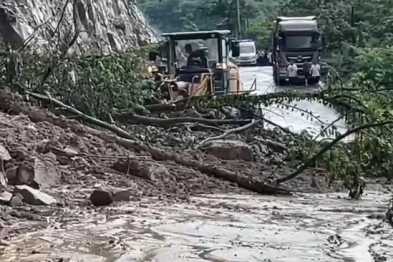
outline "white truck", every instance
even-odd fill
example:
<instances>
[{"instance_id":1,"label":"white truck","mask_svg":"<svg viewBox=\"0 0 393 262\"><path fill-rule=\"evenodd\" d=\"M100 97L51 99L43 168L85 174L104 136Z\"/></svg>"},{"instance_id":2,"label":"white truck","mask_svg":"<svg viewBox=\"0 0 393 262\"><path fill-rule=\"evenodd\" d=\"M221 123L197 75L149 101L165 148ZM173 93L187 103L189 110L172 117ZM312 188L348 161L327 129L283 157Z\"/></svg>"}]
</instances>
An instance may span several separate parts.
<instances>
[{"instance_id":1,"label":"white truck","mask_svg":"<svg viewBox=\"0 0 393 262\"><path fill-rule=\"evenodd\" d=\"M239 66L257 66L258 64L258 56L255 43L253 40L245 39L243 40L238 40L240 49L240 53L239 57L233 58L232 59L235 64Z\"/></svg>"}]
</instances>

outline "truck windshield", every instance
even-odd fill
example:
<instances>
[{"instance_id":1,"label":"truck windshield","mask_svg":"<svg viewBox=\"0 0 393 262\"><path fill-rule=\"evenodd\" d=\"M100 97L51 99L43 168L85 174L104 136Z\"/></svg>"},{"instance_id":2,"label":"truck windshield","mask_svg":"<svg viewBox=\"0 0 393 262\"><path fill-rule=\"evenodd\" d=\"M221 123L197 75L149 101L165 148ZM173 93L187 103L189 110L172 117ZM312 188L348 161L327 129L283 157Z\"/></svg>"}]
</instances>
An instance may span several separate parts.
<instances>
[{"instance_id":1,"label":"truck windshield","mask_svg":"<svg viewBox=\"0 0 393 262\"><path fill-rule=\"evenodd\" d=\"M315 38L311 36L285 36L284 39L284 48L287 50L306 49L313 49L317 48L317 41L315 41Z\"/></svg>"},{"instance_id":2,"label":"truck windshield","mask_svg":"<svg viewBox=\"0 0 393 262\"><path fill-rule=\"evenodd\" d=\"M241 55L243 53L256 53L255 46L250 44L241 44L240 42L240 51Z\"/></svg>"}]
</instances>

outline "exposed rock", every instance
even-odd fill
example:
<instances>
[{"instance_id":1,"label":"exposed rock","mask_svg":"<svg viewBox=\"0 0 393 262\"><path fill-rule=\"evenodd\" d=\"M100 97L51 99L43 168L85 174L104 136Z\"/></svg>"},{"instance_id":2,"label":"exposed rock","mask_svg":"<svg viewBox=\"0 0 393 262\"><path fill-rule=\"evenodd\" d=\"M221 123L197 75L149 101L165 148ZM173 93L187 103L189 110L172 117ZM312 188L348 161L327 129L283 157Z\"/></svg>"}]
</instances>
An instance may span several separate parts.
<instances>
[{"instance_id":1,"label":"exposed rock","mask_svg":"<svg viewBox=\"0 0 393 262\"><path fill-rule=\"evenodd\" d=\"M2 191L4 192L0 192L0 204L8 204L11 200L13 196L13 194L7 191Z\"/></svg>"},{"instance_id":2,"label":"exposed rock","mask_svg":"<svg viewBox=\"0 0 393 262\"><path fill-rule=\"evenodd\" d=\"M59 184L61 180L61 174L57 170L54 164L56 160L56 156L52 153L48 153L42 158L35 157L34 161L34 165L28 162L24 162L20 164L17 175L16 179L15 184L25 184L37 189L43 188L47 188Z\"/></svg>"},{"instance_id":3,"label":"exposed rock","mask_svg":"<svg viewBox=\"0 0 393 262\"><path fill-rule=\"evenodd\" d=\"M157 163L147 162L148 161L128 160L119 160L113 164L113 169L126 174L131 174L131 175L140 177L146 179L150 181L155 181L156 179L156 174L168 174L169 177L169 172L166 167Z\"/></svg>"},{"instance_id":4,"label":"exposed rock","mask_svg":"<svg viewBox=\"0 0 393 262\"><path fill-rule=\"evenodd\" d=\"M8 183L8 180L6 175L4 172L4 161L8 161L12 159L8 151L4 146L0 144L0 185L4 187L6 187Z\"/></svg>"},{"instance_id":5,"label":"exposed rock","mask_svg":"<svg viewBox=\"0 0 393 262\"><path fill-rule=\"evenodd\" d=\"M90 199L91 203L95 206L104 206L109 205L113 203L113 193L109 191L99 190L94 190L92 194L90 195Z\"/></svg>"},{"instance_id":6,"label":"exposed rock","mask_svg":"<svg viewBox=\"0 0 393 262\"><path fill-rule=\"evenodd\" d=\"M18 173L18 167L14 167L7 169L5 173L6 175L6 177L9 183L15 185L17 181Z\"/></svg>"},{"instance_id":7,"label":"exposed rock","mask_svg":"<svg viewBox=\"0 0 393 262\"><path fill-rule=\"evenodd\" d=\"M309 185L313 188L317 188L316 189L320 190L321 188L318 181L314 175L311 179L311 185Z\"/></svg>"},{"instance_id":8,"label":"exposed rock","mask_svg":"<svg viewBox=\"0 0 393 262\"><path fill-rule=\"evenodd\" d=\"M113 201L117 202L122 201L130 201L132 196L133 196L131 191L127 190L123 190L121 191L115 192L113 195Z\"/></svg>"},{"instance_id":9,"label":"exposed rock","mask_svg":"<svg viewBox=\"0 0 393 262\"><path fill-rule=\"evenodd\" d=\"M23 200L23 196L21 194L17 193L15 193L12 198L8 204L11 206L20 206L18 205L22 204Z\"/></svg>"},{"instance_id":10,"label":"exposed rock","mask_svg":"<svg viewBox=\"0 0 393 262\"><path fill-rule=\"evenodd\" d=\"M4 161L8 161L12 159L8 151L4 146L0 144L0 160Z\"/></svg>"},{"instance_id":11,"label":"exposed rock","mask_svg":"<svg viewBox=\"0 0 393 262\"><path fill-rule=\"evenodd\" d=\"M14 190L14 194L19 194L23 197L23 201L29 204L36 205L49 205L53 204L57 202L56 199L49 195L26 185L17 185Z\"/></svg>"},{"instance_id":12,"label":"exposed rock","mask_svg":"<svg viewBox=\"0 0 393 262\"><path fill-rule=\"evenodd\" d=\"M229 160L236 160L253 161L253 152L251 147L245 143L240 141L232 140L214 140L203 147L209 155L210 154L222 159Z\"/></svg>"},{"instance_id":13,"label":"exposed rock","mask_svg":"<svg viewBox=\"0 0 393 262\"><path fill-rule=\"evenodd\" d=\"M34 38L29 44L36 46L47 46L56 47L59 43L59 39L63 42L63 46L57 46L58 50L64 48L64 41L67 45L75 35L74 17L80 34L73 47L74 51L81 51L93 48L99 48L104 51L114 51L133 47L137 47L147 41L154 40L154 35L139 9L130 1L110 0L97 1L87 0L77 0L74 6L74 1L52 1L48 0L36 1L18 1L4 0L0 6L0 34L3 42L8 42L16 48L22 46L24 41L34 33ZM63 18L59 24L61 17Z\"/></svg>"},{"instance_id":14,"label":"exposed rock","mask_svg":"<svg viewBox=\"0 0 393 262\"><path fill-rule=\"evenodd\" d=\"M385 215L385 218L388 224L389 223L393 228L393 205L391 204L388 209Z\"/></svg>"}]
</instances>

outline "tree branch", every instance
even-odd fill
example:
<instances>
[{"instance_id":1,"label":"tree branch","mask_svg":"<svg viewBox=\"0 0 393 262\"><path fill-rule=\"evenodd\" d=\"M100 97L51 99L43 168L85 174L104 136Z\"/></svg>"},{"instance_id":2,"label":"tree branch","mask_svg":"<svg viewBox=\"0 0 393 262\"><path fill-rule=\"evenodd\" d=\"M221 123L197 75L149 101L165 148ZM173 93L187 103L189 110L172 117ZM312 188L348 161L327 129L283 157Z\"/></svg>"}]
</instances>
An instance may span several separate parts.
<instances>
[{"instance_id":1,"label":"tree branch","mask_svg":"<svg viewBox=\"0 0 393 262\"><path fill-rule=\"evenodd\" d=\"M341 135L336 138L331 142L323 147L320 151L306 161L295 171L289 175L278 179L274 182L278 184L285 182L294 178L301 174L304 171L309 167L309 165L313 163L327 151L333 147L336 144L348 136L359 131L370 128L387 125L389 124L393 124L393 121L384 121L386 122L373 123L360 126L349 130L345 133Z\"/></svg>"}]
</instances>

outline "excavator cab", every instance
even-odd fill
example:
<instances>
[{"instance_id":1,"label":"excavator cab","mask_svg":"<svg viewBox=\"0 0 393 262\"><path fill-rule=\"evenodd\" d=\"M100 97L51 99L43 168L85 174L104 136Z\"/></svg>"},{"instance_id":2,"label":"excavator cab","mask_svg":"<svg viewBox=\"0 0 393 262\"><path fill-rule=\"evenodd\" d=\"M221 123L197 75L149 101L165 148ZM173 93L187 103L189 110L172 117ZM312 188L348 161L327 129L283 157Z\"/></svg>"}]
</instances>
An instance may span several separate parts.
<instances>
[{"instance_id":1,"label":"excavator cab","mask_svg":"<svg viewBox=\"0 0 393 262\"><path fill-rule=\"evenodd\" d=\"M167 61L168 75L165 80L165 89L168 89L169 97L171 101L177 100L181 97L198 96L210 94L213 95L238 94L243 92L243 86L239 79L239 71L237 66L229 61L229 54L231 53L233 57L239 56L240 50L239 43L237 40L229 38L230 34L230 30L215 30L211 31L179 32L162 34L162 36L167 44Z\"/></svg>"}]
</instances>

